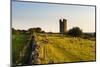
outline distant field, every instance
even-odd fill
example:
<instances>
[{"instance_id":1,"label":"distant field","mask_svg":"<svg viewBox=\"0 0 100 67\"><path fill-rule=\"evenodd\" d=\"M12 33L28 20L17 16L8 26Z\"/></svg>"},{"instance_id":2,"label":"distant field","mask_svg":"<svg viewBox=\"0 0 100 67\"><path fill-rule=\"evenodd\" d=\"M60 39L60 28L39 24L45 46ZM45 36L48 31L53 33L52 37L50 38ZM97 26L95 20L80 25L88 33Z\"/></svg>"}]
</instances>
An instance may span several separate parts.
<instances>
[{"instance_id":1,"label":"distant field","mask_svg":"<svg viewBox=\"0 0 100 67\"><path fill-rule=\"evenodd\" d=\"M40 64L56 63L71 62L86 61L95 61L95 41L88 40L88 39L77 38L67 37L59 35L47 35L47 37L48 41L46 43L45 38L46 40L45 35L39 35L37 40L38 44L42 47L38 50L40 50Z\"/></svg>"},{"instance_id":2,"label":"distant field","mask_svg":"<svg viewBox=\"0 0 100 67\"><path fill-rule=\"evenodd\" d=\"M36 34L36 43L41 47L37 50L39 50L39 58L36 58L40 61L39 62L38 64L42 64L55 63L73 62L86 61L93 61L97 60L95 58L95 45L96 45L94 40L91 40L79 38L67 37L60 34ZM24 62L25 58L26 57L22 58L20 55L21 53L22 55L24 50L25 51L25 50L24 47L28 45L29 40L30 36L28 35L24 35L25 34L21 35L13 35L12 38L13 36L12 41L12 46L13 58L13 62L17 64L22 63ZM24 56L25 55L27 54L24 52Z\"/></svg>"}]
</instances>

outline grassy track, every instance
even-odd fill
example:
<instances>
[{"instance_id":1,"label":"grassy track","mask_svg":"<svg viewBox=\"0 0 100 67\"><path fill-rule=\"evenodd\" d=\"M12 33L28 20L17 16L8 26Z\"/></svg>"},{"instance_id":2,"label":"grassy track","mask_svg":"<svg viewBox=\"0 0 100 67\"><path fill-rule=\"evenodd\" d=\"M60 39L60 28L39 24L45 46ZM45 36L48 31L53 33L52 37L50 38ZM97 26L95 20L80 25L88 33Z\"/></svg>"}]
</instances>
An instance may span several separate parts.
<instances>
[{"instance_id":1,"label":"grassy track","mask_svg":"<svg viewBox=\"0 0 100 67\"><path fill-rule=\"evenodd\" d=\"M41 60L40 64L56 63L70 62L85 61L95 61L95 41L93 41L86 39L79 38L75 38L60 36L53 36L49 35L47 36L48 38L48 42L45 42L45 36L41 35L39 35L38 38L37 42L38 42L41 47L40 50L40 62Z\"/></svg>"}]
</instances>

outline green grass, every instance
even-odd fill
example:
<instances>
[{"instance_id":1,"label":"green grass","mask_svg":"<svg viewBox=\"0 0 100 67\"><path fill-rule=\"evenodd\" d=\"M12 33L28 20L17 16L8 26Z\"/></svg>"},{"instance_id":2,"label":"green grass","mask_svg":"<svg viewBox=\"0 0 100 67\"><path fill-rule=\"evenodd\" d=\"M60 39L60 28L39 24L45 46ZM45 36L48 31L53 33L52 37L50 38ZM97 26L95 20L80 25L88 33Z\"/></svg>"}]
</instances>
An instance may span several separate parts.
<instances>
[{"instance_id":1,"label":"green grass","mask_svg":"<svg viewBox=\"0 0 100 67\"><path fill-rule=\"evenodd\" d=\"M95 40L84 39L80 38L76 38L64 36L60 34L47 34L47 37L46 34L40 34L36 33L36 43L41 46L40 47L38 50L39 50L39 58L36 58L39 60L39 64L57 63L72 62L88 61L93 61L97 60L95 58ZM28 42L30 42L30 35L20 34L16 34L12 36L12 51L13 59L13 63L18 64L23 64L23 63L28 56L27 54L28 54L30 50L24 49L25 46L29 45ZM25 57L21 57L20 55L23 55L23 53Z\"/></svg>"},{"instance_id":2,"label":"green grass","mask_svg":"<svg viewBox=\"0 0 100 67\"><path fill-rule=\"evenodd\" d=\"M13 34L12 37L12 53L13 61L12 59L13 63L14 64L18 64L22 63L22 59L21 54L23 54L24 47L28 44L29 39L29 35L19 34Z\"/></svg>"},{"instance_id":3,"label":"green grass","mask_svg":"<svg viewBox=\"0 0 100 67\"><path fill-rule=\"evenodd\" d=\"M49 35L47 36L48 38L48 43L45 42L45 36L41 35L43 36L39 35L37 41L40 46L41 46L40 51L40 64L56 63L71 62L86 61L93 61L97 60L95 58L95 41L87 40L89 39L76 38L61 36L59 35L55 36L51 35L53 36Z\"/></svg>"}]
</instances>

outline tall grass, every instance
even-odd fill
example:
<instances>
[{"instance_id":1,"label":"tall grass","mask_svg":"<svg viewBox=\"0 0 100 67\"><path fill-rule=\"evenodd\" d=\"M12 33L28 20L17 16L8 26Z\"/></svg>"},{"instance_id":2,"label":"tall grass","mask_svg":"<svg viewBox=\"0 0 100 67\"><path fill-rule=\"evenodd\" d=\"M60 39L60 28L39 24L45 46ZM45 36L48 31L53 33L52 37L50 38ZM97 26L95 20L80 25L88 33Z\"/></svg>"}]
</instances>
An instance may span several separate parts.
<instances>
[{"instance_id":1,"label":"tall grass","mask_svg":"<svg viewBox=\"0 0 100 67\"><path fill-rule=\"evenodd\" d=\"M64 36L60 34L44 34L36 33L36 43L41 47L37 50L39 50L39 57L37 59L39 60L39 64L57 63L72 62L88 61L93 61L97 60L95 58L95 47L96 49L95 44L96 46L95 41L95 40L84 39L80 38L76 38ZM29 41L30 35L20 34L14 34L12 40L12 47L13 63L16 64L23 64L26 60L26 56L28 59L28 55L27 55L30 51L31 50L25 49L24 48L26 45L27 47L27 44L30 40ZM24 54L24 58L23 56Z\"/></svg>"},{"instance_id":2,"label":"tall grass","mask_svg":"<svg viewBox=\"0 0 100 67\"><path fill-rule=\"evenodd\" d=\"M37 41L41 47L40 50L40 58L41 62L40 64L56 63L71 62L86 61L93 61L97 60L95 58L95 41L87 40L89 39L75 38L62 36L58 35L54 36L54 33L53 35L49 35L47 36L48 40L48 42L45 42L45 34L44 36L42 35L43 36L39 35L38 38L38 40Z\"/></svg>"},{"instance_id":3,"label":"tall grass","mask_svg":"<svg viewBox=\"0 0 100 67\"><path fill-rule=\"evenodd\" d=\"M12 60L13 64L19 65L17 64L22 64L24 62L21 60L25 60L21 57L25 54L22 54L25 52L23 52L25 45L26 47L29 40L29 35L19 34L13 34L12 37L12 58L13 56Z\"/></svg>"}]
</instances>

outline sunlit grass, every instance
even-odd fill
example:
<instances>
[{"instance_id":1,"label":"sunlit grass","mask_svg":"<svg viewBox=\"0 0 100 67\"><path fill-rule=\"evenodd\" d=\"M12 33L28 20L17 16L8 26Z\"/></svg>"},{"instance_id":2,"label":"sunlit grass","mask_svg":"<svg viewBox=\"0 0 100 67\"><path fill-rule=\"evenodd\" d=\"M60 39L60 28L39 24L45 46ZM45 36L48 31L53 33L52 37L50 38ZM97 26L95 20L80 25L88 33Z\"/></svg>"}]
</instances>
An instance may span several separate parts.
<instances>
[{"instance_id":1,"label":"sunlit grass","mask_svg":"<svg viewBox=\"0 0 100 67\"><path fill-rule=\"evenodd\" d=\"M38 40L37 41L41 47L40 52L41 63L40 64L55 63L71 62L86 61L95 61L95 41L87 40L89 39L75 38L71 37L59 36L50 36L52 35L48 36L50 35L46 36L48 37L48 43L43 42L45 41L45 36L40 36L42 35L38 36Z\"/></svg>"},{"instance_id":2,"label":"sunlit grass","mask_svg":"<svg viewBox=\"0 0 100 67\"><path fill-rule=\"evenodd\" d=\"M37 50L39 50L39 58L36 58L39 60L39 64L43 64L56 63L74 62L87 61L93 61L97 60L95 58L95 40L84 39L75 37L70 37L64 36L60 34L47 34L47 37L46 34L44 34L36 33L36 43L41 47ZM18 33L17 35L13 35L12 38L12 51L13 59L13 63L19 64L25 62L26 57L28 58L27 54L31 51L27 49L25 49L23 48L27 45L29 45L28 42L30 42L30 35L21 34L19 35ZM26 56L22 58L20 55L22 54L26 55Z\"/></svg>"}]
</instances>

